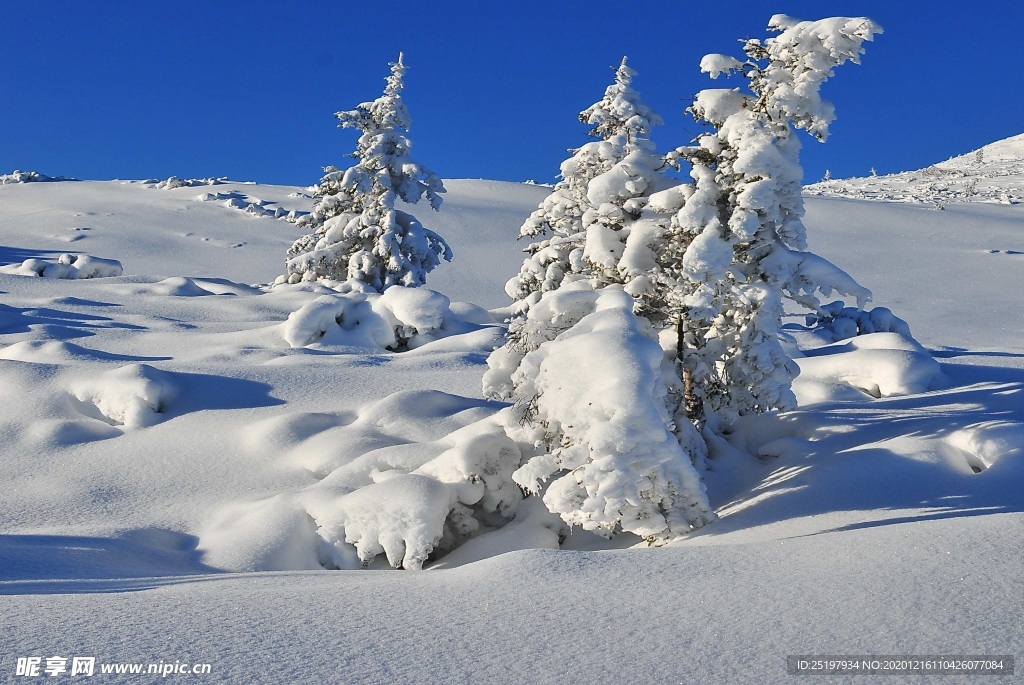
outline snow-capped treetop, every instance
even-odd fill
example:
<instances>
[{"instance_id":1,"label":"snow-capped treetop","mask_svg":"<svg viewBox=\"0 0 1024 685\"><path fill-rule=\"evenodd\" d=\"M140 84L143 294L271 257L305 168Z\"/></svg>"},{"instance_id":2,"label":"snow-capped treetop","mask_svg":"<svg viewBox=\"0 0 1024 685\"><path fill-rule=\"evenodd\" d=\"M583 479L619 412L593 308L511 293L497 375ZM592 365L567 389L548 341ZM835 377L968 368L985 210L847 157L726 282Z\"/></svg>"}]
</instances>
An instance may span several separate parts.
<instances>
[{"instance_id":1,"label":"snow-capped treetop","mask_svg":"<svg viewBox=\"0 0 1024 685\"><path fill-rule=\"evenodd\" d=\"M389 63L392 72L386 79L386 86L382 96L371 102L360 103L355 109L336 113L340 126L357 128L365 132L387 128L401 128L407 131L412 121L401 95L404 85L403 78L407 68L403 60L403 53L399 53L398 62Z\"/></svg>"},{"instance_id":2,"label":"snow-capped treetop","mask_svg":"<svg viewBox=\"0 0 1024 685\"><path fill-rule=\"evenodd\" d=\"M591 278L595 284L624 283L634 276L621 270L619 262L626 248L629 231L623 229L638 218L646 203L646 196L665 187L657 177L666 164L664 158L656 154L648 135L651 127L663 121L646 105L631 84L636 72L627 65L624 56L612 84L606 89L602 99L580 113L580 120L593 126L590 133L601 138L574 150L573 156L561 165L561 179L552 192L521 226L520 237L535 237L550 233L552 238L531 245L525 250L531 254L524 262L519 275L509 281L507 292L517 301L515 307L520 313L536 301L541 292L555 289L563 283L581 278ZM517 327L513 325L510 339L515 340Z\"/></svg>"},{"instance_id":3,"label":"snow-capped treetop","mask_svg":"<svg viewBox=\"0 0 1024 685\"><path fill-rule=\"evenodd\" d=\"M606 88L603 98L580 113L579 120L592 126L590 134L601 139L582 146L574 151L573 156L563 162L560 168L561 179L545 202L529 217L520 230L521 237L535 237L550 232L556 236L571 236L583 230L582 215L589 207L587 196L590 182L611 169L639 146L648 147L647 138L652 127L663 123L661 117L645 104L631 84L636 71L627 66L627 58L623 57L620 65L616 70L614 83Z\"/></svg>"},{"instance_id":4,"label":"snow-capped treetop","mask_svg":"<svg viewBox=\"0 0 1024 685\"><path fill-rule=\"evenodd\" d=\"M347 171L342 180L342 186L347 188L362 187L372 181L364 172L387 171L387 175L375 173L377 183L391 190L405 202L415 203L425 194L432 208L436 210L440 207L442 200L439 194L444 192L443 183L435 173L410 158L411 141L404 134L411 124L411 118L400 94L404 86L403 75L407 69L401 52L398 61L390 64L391 69L383 95L372 102L361 103L354 110L340 111L335 114L341 128L356 128L363 132L354 155L361 162Z\"/></svg>"},{"instance_id":5,"label":"snow-capped treetop","mask_svg":"<svg viewBox=\"0 0 1024 685\"><path fill-rule=\"evenodd\" d=\"M778 36L761 41L754 38L745 42L744 51L748 58L746 63L725 55L706 55L701 62L701 70L715 78L720 74L743 70L750 82L750 88L759 97L753 106L776 122L789 121L794 127L804 129L822 141L827 138L829 125L835 117L833 104L819 96L821 84L833 75L833 68L848 61L859 63L863 42L873 40L874 35L882 33L882 27L867 18L834 17L815 21L803 21L779 14L772 17L768 29L781 32ZM766 60L768 64L763 67L759 63Z\"/></svg>"},{"instance_id":6,"label":"snow-capped treetop","mask_svg":"<svg viewBox=\"0 0 1024 685\"><path fill-rule=\"evenodd\" d=\"M580 113L580 120L592 126L589 134L607 140L616 135L627 133L630 140L637 135L644 136L648 135L652 127L663 123L662 119L641 100L639 94L631 85L632 78L638 73L627 65L627 59L625 55L615 73L615 82L607 88L603 99Z\"/></svg>"}]
</instances>

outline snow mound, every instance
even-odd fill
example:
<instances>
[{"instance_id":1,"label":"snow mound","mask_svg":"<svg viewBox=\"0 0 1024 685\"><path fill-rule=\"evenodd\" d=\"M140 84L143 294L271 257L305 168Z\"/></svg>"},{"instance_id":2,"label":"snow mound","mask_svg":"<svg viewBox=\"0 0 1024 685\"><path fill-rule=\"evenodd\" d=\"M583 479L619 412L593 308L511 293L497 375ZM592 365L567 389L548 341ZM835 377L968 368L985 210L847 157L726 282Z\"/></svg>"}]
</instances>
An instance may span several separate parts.
<instances>
[{"instance_id":1,"label":"snow mound","mask_svg":"<svg viewBox=\"0 0 1024 685\"><path fill-rule=\"evenodd\" d=\"M314 522L293 495L283 494L256 502L236 503L222 507L210 522L203 535L204 562L214 567L239 571L322 569Z\"/></svg>"},{"instance_id":2,"label":"snow mound","mask_svg":"<svg viewBox=\"0 0 1024 685\"><path fill-rule=\"evenodd\" d=\"M123 271L121 263L117 260L100 258L85 254L76 256L69 254L61 254L56 263L36 258L27 259L19 265L11 265L0 267L0 273L29 276L41 276L46 278L65 279L79 279L117 277L122 275Z\"/></svg>"},{"instance_id":3,"label":"snow mound","mask_svg":"<svg viewBox=\"0 0 1024 685\"><path fill-rule=\"evenodd\" d=\"M1020 461L1024 456L1024 424L1006 421L986 421L957 430L946 437L947 454L955 463L968 468L975 473L982 473L995 466L1003 460L1017 460L1017 470L1024 466Z\"/></svg>"},{"instance_id":4,"label":"snow mound","mask_svg":"<svg viewBox=\"0 0 1024 685\"><path fill-rule=\"evenodd\" d=\"M293 349L314 344L332 346L347 346L395 351L414 349L444 337L478 331L482 326L459 318L450 309L450 300L445 296L429 289L394 286L379 294L357 281L348 281L340 286L337 294L323 295L289 315L282 329L283 338ZM472 309L469 314L479 320L479 313Z\"/></svg>"},{"instance_id":5,"label":"snow mound","mask_svg":"<svg viewBox=\"0 0 1024 685\"><path fill-rule=\"evenodd\" d=\"M875 398L916 394L942 387L944 379L940 366L922 346L911 338L897 333L884 332L864 335L803 352L806 356L795 360L800 368L800 373L793 386L801 405L836 399L841 395L843 387L854 388Z\"/></svg>"},{"instance_id":6,"label":"snow mound","mask_svg":"<svg viewBox=\"0 0 1024 685\"><path fill-rule=\"evenodd\" d=\"M356 417L325 414L304 414L264 424L254 430L249 442L256 449L283 450L278 463L287 468L309 468L312 453L334 448L336 455L315 457L317 482L261 501L232 503L212 517L200 539L209 564L233 570L291 570L315 567L350 569L370 566L378 555L384 555L391 567L420 568L429 558L441 556L468 540L498 528L514 518L523 495L511 476L522 460L521 449L491 416L499 407L436 392L399 392L362 409ZM520 536L507 537L502 546L528 545L538 536L532 523L527 542Z\"/></svg>"},{"instance_id":7,"label":"snow mound","mask_svg":"<svg viewBox=\"0 0 1024 685\"><path fill-rule=\"evenodd\" d=\"M134 428L149 426L160 421L168 403L175 396L175 387L167 373L145 364L138 363L125 366L77 381L71 386L70 393L77 402L77 407L82 413L113 425Z\"/></svg>"},{"instance_id":8,"label":"snow mound","mask_svg":"<svg viewBox=\"0 0 1024 685\"><path fill-rule=\"evenodd\" d=\"M167 296L182 297L194 297L212 295L213 293L201 287L192 279L185 277L171 277L154 284L151 287L151 291L155 293Z\"/></svg>"}]
</instances>

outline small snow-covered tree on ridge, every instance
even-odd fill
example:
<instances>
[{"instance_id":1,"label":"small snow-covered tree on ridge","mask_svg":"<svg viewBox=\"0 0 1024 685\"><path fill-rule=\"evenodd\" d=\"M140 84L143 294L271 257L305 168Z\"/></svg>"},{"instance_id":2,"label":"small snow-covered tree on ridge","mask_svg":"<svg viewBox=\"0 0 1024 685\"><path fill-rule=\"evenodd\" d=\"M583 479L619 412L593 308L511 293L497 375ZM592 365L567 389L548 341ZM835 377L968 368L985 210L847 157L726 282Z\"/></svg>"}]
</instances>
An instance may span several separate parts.
<instances>
[{"instance_id":1,"label":"small snow-covered tree on ridge","mask_svg":"<svg viewBox=\"0 0 1024 685\"><path fill-rule=\"evenodd\" d=\"M425 283L427 273L452 256L449 246L438 234L426 228L412 215L395 208L397 198L413 204L425 196L433 209L439 209L444 188L439 176L410 158L411 143L406 134L411 120L401 94L406 66L401 55L392 65L383 95L374 101L362 103L353 110L335 113L341 128L357 128L361 133L353 156L359 161L345 172L331 166L314 190L315 204L312 212L296 223L311 229L311 233L296 241L288 251L287 273L277 281L292 283L322 279L362 281L379 292L392 285L419 286Z\"/></svg>"},{"instance_id":2,"label":"small snow-covered tree on ridge","mask_svg":"<svg viewBox=\"0 0 1024 685\"><path fill-rule=\"evenodd\" d=\"M776 14L768 26L780 34L773 39L745 41L746 62L724 55L706 55L700 69L714 77L736 71L747 78L750 94L734 89L701 91L689 111L698 120L716 129L697 138L698 146L678 150L693 165L694 191L675 215L670 228L687 248L676 274L690 285L675 302L700 344L686 351L684 362L696 381L696 391L708 416L727 422L737 415L796 406L790 383L799 371L779 342L784 296L815 311L821 307L818 295L835 291L865 301L871 294L836 266L807 251L797 128L824 142L835 115L833 105L820 97L820 88L836 66L859 59L863 43L882 30L868 18L834 18L805 22Z\"/></svg>"}]
</instances>

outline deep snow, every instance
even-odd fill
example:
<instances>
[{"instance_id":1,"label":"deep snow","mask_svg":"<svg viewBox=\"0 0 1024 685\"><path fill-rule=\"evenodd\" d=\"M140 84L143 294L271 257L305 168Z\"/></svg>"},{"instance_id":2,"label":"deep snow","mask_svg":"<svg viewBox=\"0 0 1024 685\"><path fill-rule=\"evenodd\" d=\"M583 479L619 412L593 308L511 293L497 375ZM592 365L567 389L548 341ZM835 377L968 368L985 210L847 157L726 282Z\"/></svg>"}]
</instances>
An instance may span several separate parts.
<instances>
[{"instance_id":1,"label":"deep snow","mask_svg":"<svg viewBox=\"0 0 1024 685\"><path fill-rule=\"evenodd\" d=\"M310 571L223 573L223 569L313 568L320 564L310 517L373 473L424 463L453 447L450 435L493 414L500 406L480 399L485 356L501 333L485 310L507 305L503 287L522 261L517 227L548 191L542 187L485 181L450 181L442 212L417 214L452 245L456 260L429 275L427 286L446 295L459 330L397 355L345 335L293 347L287 338L289 316L330 292L314 287L259 289L281 272L286 247L302 233L285 216L310 210L302 189L232 183L163 189L121 181L0 185L0 263L12 265L71 252L120 261L123 277L66 280L0 273L0 483L0 672L12 680L16 656L93 655L105 662L211 662L213 680L236 682L786 682L786 654L1013 654L1024 638L1020 555L1024 506L1024 293L1018 288L1024 263L1021 205L944 202L945 208L811 196L806 220L812 249L846 269L909 325L916 341L885 332L831 344L803 338L797 412L747 420L713 448L705 481L719 520L668 549L616 549L639 541L625 536L610 543L575 531L559 551L539 549L558 545L544 512L472 540L427 572ZM878 682L923 682L908 676Z\"/></svg>"}]
</instances>

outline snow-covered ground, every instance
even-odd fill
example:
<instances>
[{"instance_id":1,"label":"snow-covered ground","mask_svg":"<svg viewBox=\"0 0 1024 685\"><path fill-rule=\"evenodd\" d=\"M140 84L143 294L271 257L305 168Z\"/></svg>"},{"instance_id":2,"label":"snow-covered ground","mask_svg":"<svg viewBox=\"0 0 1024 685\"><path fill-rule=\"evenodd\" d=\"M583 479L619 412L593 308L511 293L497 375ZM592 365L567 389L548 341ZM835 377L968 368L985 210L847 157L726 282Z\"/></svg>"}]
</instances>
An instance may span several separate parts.
<instances>
[{"instance_id":1,"label":"snow-covered ground","mask_svg":"<svg viewBox=\"0 0 1024 685\"><path fill-rule=\"evenodd\" d=\"M306 346L293 313L314 302L325 289L263 286L282 272L285 250L302 232L286 219L311 208L303 189L227 182L171 188L124 182L13 183L0 186L0 341L0 673L13 681L17 657L95 656L98 663L210 663L208 680L234 682L504 682L787 683L786 655L1018 654L1024 639L1024 494L1024 206L1012 203L1021 193L1019 137L939 166L979 177L969 198L948 190L917 204L865 201L923 196L918 180L863 179L807 199L811 248L847 270L909 326L914 338L881 332L833 342L802 336L797 411L745 420L716 445L703 478L720 519L668 548L647 549L628 535L610 542L574 531L561 547L542 511L474 539L423 572L313 570L324 560L315 531L354 484L458 448L457 432L500 408L480 398L485 357L499 337L505 285L522 261L516 229L549 189L490 181L451 181L440 214L416 206L417 216L449 241L457 261L430 274L428 286L449 297L444 335L395 354L364 337L335 333ZM27 277L24 264L60 264L63 252L119 261L123 276L79 279ZM878 682L964 682L907 676Z\"/></svg>"}]
</instances>

